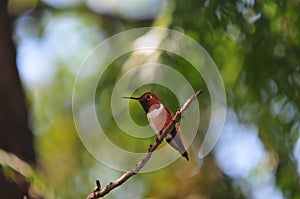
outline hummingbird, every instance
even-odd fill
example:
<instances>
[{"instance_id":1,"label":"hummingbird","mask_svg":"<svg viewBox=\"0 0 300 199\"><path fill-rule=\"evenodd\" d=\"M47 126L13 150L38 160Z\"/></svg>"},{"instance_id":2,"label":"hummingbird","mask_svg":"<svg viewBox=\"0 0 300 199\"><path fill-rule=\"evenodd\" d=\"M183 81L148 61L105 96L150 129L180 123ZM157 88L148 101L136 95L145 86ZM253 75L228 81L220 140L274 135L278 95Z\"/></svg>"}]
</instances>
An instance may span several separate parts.
<instances>
[{"instance_id":1,"label":"hummingbird","mask_svg":"<svg viewBox=\"0 0 300 199\"><path fill-rule=\"evenodd\" d=\"M172 120L174 116L173 112L170 110L164 105L161 102L156 94L150 92L146 92L139 97L122 97L125 98L134 100L138 100L147 114L147 118L151 127L156 135L159 136ZM188 160L189 160L188 154L183 144L180 131L180 126L177 122L174 127L165 137L165 141L169 144L176 150L184 157Z\"/></svg>"}]
</instances>

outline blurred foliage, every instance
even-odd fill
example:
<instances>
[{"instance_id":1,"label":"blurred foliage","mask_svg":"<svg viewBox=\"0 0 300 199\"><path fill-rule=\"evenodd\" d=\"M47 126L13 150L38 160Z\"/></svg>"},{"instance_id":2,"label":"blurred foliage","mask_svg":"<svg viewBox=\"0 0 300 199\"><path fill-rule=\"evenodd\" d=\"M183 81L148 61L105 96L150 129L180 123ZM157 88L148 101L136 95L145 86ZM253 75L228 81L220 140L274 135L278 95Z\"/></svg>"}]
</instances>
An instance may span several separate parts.
<instances>
[{"instance_id":1,"label":"blurred foliage","mask_svg":"<svg viewBox=\"0 0 300 199\"><path fill-rule=\"evenodd\" d=\"M155 18L136 20L128 19L119 14L109 13L97 13L82 3L62 8L54 7L40 1L34 9L18 17L28 16L32 18L36 32L33 29L26 33L31 37L40 40L46 40L49 33L49 24L54 23L53 19L60 20L69 17L78 21L78 27L70 31L58 45L65 46L62 50L53 45L54 51L62 57L57 57L54 65L55 75L51 82L42 86L26 86L32 124L35 134L35 145L38 157L38 183L45 198L84 198L93 188L95 179L100 178L102 185L114 180L120 176L121 172L111 171L90 155L78 138L72 116L72 89L77 69L91 48L107 37L128 29L153 25L178 30L193 38L205 48L221 71L226 90L228 105L237 114L239 122L257 126L259 136L271 158L268 163L274 175L276 185L286 198L300 198L299 161L293 152L300 133L299 111L300 93L300 28L300 0L274 1L229 0L183 1L168 1ZM220 169L212 154L202 160L192 160L190 164L180 159L168 167L155 172L135 176L119 188L111 192L106 198L253 198L245 179L234 179L226 174ZM115 144L130 151L143 152L155 138L133 139L116 127L111 115L110 104L110 95L121 71L121 67L131 54L118 58L105 73L99 82L96 94L97 112L107 113L107 117L103 118L99 121L106 129L107 135ZM162 53L159 62L172 66L187 78L195 90L200 87L207 90L203 81L187 61L182 58ZM210 105L209 94L205 93L200 99L201 117L199 132L190 152L196 156L202 139L201 133L207 129L210 116ZM146 90L156 91L167 106L174 111L179 107L179 103L169 89L156 85L145 85L137 90L133 95L138 96ZM134 121L141 125L146 125L147 121L143 111L139 104L129 102L130 113ZM67 57L62 56L65 52L81 46L72 45L72 39L83 44L84 49ZM81 31L89 28L93 29L92 36ZM16 38L16 43L20 46L20 41ZM73 38L79 32L83 33ZM296 156L300 156L299 150Z\"/></svg>"},{"instance_id":2,"label":"blurred foliage","mask_svg":"<svg viewBox=\"0 0 300 199\"><path fill-rule=\"evenodd\" d=\"M190 36L199 41L210 54L220 68L226 87L229 105L233 106L242 122L253 123L259 127L259 135L267 149L275 152L278 163L276 174L277 184L288 198L300 198L299 185L299 175L297 171L297 164L293 156L293 148L300 132L291 131L295 128L299 129L299 83L294 80L299 78L299 52L300 29L296 25L300 19L296 11L300 5L300 1L266 1L256 2L253 7L247 5L247 1L207 1L203 2L189 1L177 1L175 13L183 13L173 15L173 22L171 27L180 27ZM256 21L250 24L247 13L238 10L239 4L244 4L245 8L257 13L261 13L261 17Z\"/></svg>"}]
</instances>

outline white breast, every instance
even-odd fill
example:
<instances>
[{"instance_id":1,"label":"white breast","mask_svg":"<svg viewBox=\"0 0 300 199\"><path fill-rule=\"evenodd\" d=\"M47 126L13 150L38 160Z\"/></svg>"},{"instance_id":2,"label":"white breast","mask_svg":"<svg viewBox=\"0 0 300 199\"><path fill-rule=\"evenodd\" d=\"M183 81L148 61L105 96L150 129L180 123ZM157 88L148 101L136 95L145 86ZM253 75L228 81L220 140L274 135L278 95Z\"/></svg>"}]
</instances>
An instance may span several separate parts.
<instances>
[{"instance_id":1,"label":"white breast","mask_svg":"<svg viewBox=\"0 0 300 199\"><path fill-rule=\"evenodd\" d=\"M163 105L162 104L156 108L152 109L148 114L147 112L147 117L149 121L149 123L155 133L157 134L161 131L164 126L164 124L167 118L167 113Z\"/></svg>"}]
</instances>

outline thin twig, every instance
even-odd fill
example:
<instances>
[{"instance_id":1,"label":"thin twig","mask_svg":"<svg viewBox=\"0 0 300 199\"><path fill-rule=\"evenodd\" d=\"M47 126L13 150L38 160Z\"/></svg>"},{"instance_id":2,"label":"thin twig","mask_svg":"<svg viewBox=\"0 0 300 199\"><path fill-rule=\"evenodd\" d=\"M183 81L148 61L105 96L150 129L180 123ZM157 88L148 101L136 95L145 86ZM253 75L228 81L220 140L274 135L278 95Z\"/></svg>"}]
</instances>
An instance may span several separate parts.
<instances>
[{"instance_id":1,"label":"thin twig","mask_svg":"<svg viewBox=\"0 0 300 199\"><path fill-rule=\"evenodd\" d=\"M181 117L181 116L189 107L192 101L200 95L203 91L202 89L201 89L191 96L185 103L182 107L182 108L178 110L173 118L173 122L170 122L169 124L162 132L158 137L155 142L151 145L150 146L147 153L143 159L138 162L136 166L132 169L126 172L119 178L116 181L112 182L106 186L102 189L101 188L100 181L96 179L96 187L93 192L91 192L87 198L88 199L94 199L102 197L109 193L110 191L119 186L129 179L132 176L139 172L149 160L151 158L152 154L155 150L161 143L166 134L170 132L174 127L175 124L180 121Z\"/></svg>"}]
</instances>

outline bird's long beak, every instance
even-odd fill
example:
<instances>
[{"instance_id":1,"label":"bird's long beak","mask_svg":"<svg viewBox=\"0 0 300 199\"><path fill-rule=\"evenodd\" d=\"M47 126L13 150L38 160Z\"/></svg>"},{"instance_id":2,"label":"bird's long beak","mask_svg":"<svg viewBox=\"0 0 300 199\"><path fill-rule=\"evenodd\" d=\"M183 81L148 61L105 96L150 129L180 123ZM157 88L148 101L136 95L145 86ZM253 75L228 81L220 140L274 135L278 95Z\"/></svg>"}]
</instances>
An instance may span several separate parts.
<instances>
[{"instance_id":1,"label":"bird's long beak","mask_svg":"<svg viewBox=\"0 0 300 199\"><path fill-rule=\"evenodd\" d=\"M137 97L139 98L135 97L124 97L122 98L128 99L139 100L141 98Z\"/></svg>"}]
</instances>

